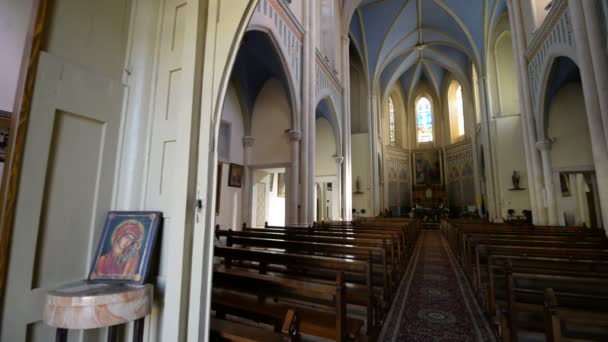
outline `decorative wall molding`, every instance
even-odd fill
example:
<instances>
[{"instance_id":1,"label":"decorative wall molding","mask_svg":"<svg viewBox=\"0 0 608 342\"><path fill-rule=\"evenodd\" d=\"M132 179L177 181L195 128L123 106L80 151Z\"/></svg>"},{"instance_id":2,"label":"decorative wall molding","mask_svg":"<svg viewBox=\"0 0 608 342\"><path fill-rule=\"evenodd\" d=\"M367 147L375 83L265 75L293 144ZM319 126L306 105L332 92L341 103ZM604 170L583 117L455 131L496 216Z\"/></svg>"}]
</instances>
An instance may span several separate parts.
<instances>
[{"instance_id":1,"label":"decorative wall molding","mask_svg":"<svg viewBox=\"0 0 608 342\"><path fill-rule=\"evenodd\" d=\"M449 162L466 162L469 158L472 162L472 148L471 139L467 138L462 141L449 145L445 147L446 160L449 164Z\"/></svg>"},{"instance_id":2,"label":"decorative wall molding","mask_svg":"<svg viewBox=\"0 0 608 342\"><path fill-rule=\"evenodd\" d=\"M396 146L386 146L385 149L385 159L390 160L409 161L410 151Z\"/></svg>"},{"instance_id":3,"label":"decorative wall molding","mask_svg":"<svg viewBox=\"0 0 608 342\"><path fill-rule=\"evenodd\" d=\"M343 108L343 102L342 100L344 88L336 76L330 69L330 68L318 50L316 52L316 57L315 70L316 76L315 93L316 103L320 102L323 98L329 97L336 111L337 122L339 130L339 132L342 132Z\"/></svg>"},{"instance_id":4,"label":"decorative wall molding","mask_svg":"<svg viewBox=\"0 0 608 342\"><path fill-rule=\"evenodd\" d=\"M565 55L571 55L576 47L570 16L568 9L566 0L556 0L542 25L537 31L526 52L526 56L528 63L528 68L532 98L534 108L538 109L538 104L544 84L544 77L547 69L555 56L556 52Z\"/></svg>"},{"instance_id":5,"label":"decorative wall molding","mask_svg":"<svg viewBox=\"0 0 608 342\"><path fill-rule=\"evenodd\" d=\"M450 206L463 207L467 205L475 205L475 197L473 151L471 138L468 138L462 141L445 147L446 164L447 170L446 180L448 197Z\"/></svg>"}]
</instances>

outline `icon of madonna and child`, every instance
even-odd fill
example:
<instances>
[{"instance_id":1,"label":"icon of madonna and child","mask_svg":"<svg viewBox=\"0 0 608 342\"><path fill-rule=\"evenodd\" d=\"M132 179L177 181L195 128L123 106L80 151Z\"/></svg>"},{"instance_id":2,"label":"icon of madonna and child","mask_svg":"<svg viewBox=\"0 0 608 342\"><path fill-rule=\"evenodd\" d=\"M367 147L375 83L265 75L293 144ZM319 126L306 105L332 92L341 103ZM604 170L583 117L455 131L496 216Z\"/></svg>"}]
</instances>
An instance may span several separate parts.
<instances>
[{"instance_id":1,"label":"icon of madonna and child","mask_svg":"<svg viewBox=\"0 0 608 342\"><path fill-rule=\"evenodd\" d=\"M162 218L161 213L157 212L119 212L115 211L108 214L89 277L91 282L119 282L140 284L145 281L151 254L159 224Z\"/></svg>"}]
</instances>

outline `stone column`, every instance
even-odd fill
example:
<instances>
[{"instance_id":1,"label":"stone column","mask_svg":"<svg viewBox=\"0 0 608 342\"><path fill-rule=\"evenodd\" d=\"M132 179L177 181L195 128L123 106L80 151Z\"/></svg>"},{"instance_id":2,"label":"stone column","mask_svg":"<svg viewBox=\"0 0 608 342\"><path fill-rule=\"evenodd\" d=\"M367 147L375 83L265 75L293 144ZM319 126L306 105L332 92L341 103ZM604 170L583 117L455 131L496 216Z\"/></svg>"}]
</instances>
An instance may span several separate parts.
<instances>
[{"instance_id":1,"label":"stone column","mask_svg":"<svg viewBox=\"0 0 608 342\"><path fill-rule=\"evenodd\" d=\"M291 168L291 174L289 179L290 185L289 183L288 208L288 213L286 222L290 225L298 225L299 223L299 192L300 179L299 174L300 168L299 164L300 158L300 142L302 135L300 131L296 130L289 130L289 137L291 148L291 159L292 163Z\"/></svg>"},{"instance_id":2,"label":"stone column","mask_svg":"<svg viewBox=\"0 0 608 342\"><path fill-rule=\"evenodd\" d=\"M484 148L485 177L486 189L486 194L488 217L491 222L496 218L502 216L497 211L494 173L493 150L490 138L490 116L488 103L487 101L486 76L480 76L478 79L479 94L480 98L481 122L481 131L482 141Z\"/></svg>"},{"instance_id":3,"label":"stone column","mask_svg":"<svg viewBox=\"0 0 608 342\"><path fill-rule=\"evenodd\" d=\"M314 221L314 209L315 205L314 190L315 186L316 134L316 118L315 114L317 102L316 101L316 47L315 49L317 23L316 18L316 9L317 1L308 1L309 19L309 29L308 33L310 41L310 46L308 60L308 97L303 99L304 102L308 102L308 111L304 113L304 119L308 121L308 130L307 134L308 140L308 163L306 166L308 171L307 188L307 211L303 218L303 223L310 224Z\"/></svg>"},{"instance_id":4,"label":"stone column","mask_svg":"<svg viewBox=\"0 0 608 342\"><path fill-rule=\"evenodd\" d=\"M559 220L557 212L557 203L555 189L555 185L553 179L552 163L550 153L553 141L552 138L548 140L544 140L536 142L536 146L541 152L541 156L543 169L546 200L547 204L548 224L553 226L555 225L559 225Z\"/></svg>"},{"instance_id":5,"label":"stone column","mask_svg":"<svg viewBox=\"0 0 608 342\"><path fill-rule=\"evenodd\" d=\"M310 83L311 67L314 73L314 60L311 60L311 50L314 50L312 38L310 34L312 29L310 19L314 14L311 10L311 4L306 2L303 6L303 22L304 30L302 64L302 84L301 111L300 115L302 135L301 139L300 168L299 177L300 175L300 209L299 224L308 224L308 198L313 195L309 193L309 184L311 177L308 172L309 149L308 142L309 121L308 119L310 111Z\"/></svg>"},{"instance_id":6,"label":"stone column","mask_svg":"<svg viewBox=\"0 0 608 342\"><path fill-rule=\"evenodd\" d=\"M374 216L378 215L381 209L380 206L380 193L379 189L380 173L378 162L378 118L379 114L378 97L377 95L371 95L369 101L371 109L370 113L369 138L371 146L370 150L371 156L370 160L371 164L370 180L371 188L371 202L370 209L371 211L370 216Z\"/></svg>"},{"instance_id":7,"label":"stone column","mask_svg":"<svg viewBox=\"0 0 608 342\"><path fill-rule=\"evenodd\" d=\"M604 226L608 221L608 147L606 143L606 133L603 128L600 102L599 97L606 94L598 94L598 89L595 76L595 72L593 66L590 47L587 38L586 20L583 11L581 0L570 0L568 3L571 16L572 26L576 43L576 50L578 59L577 64L580 70L586 110L589 127L590 135L599 195L602 220Z\"/></svg>"},{"instance_id":8,"label":"stone column","mask_svg":"<svg viewBox=\"0 0 608 342\"><path fill-rule=\"evenodd\" d=\"M337 191L339 214L338 212L339 217L340 220L344 220L344 208L342 196L342 182L343 180L342 175L343 163L345 158L343 156L339 156L334 158L335 162L336 162L337 176L337 185L334 191Z\"/></svg>"},{"instance_id":9,"label":"stone column","mask_svg":"<svg viewBox=\"0 0 608 342\"><path fill-rule=\"evenodd\" d=\"M606 42L602 36L601 27L604 24L600 22L599 16L601 13L599 6L601 6L600 1L590 0L581 0L583 11L584 21L586 25L589 47L596 84L596 90L599 95L599 102L604 132L608 133L608 96L605 95L608 94L608 56L605 49ZM605 135L608 145L608 134Z\"/></svg>"},{"instance_id":10,"label":"stone column","mask_svg":"<svg viewBox=\"0 0 608 342\"><path fill-rule=\"evenodd\" d=\"M253 195L252 191L253 187L253 171L250 166L252 159L253 148L255 139L251 136L245 136L242 138L243 150L243 154L244 172L243 183L242 206L242 220L248 224L246 225L251 225L252 215L251 208L252 210L252 201ZM244 222L239 222L240 224Z\"/></svg>"},{"instance_id":11,"label":"stone column","mask_svg":"<svg viewBox=\"0 0 608 342\"><path fill-rule=\"evenodd\" d=\"M542 193L543 189L543 181L539 151L535 148L535 142L537 141L534 120L534 115L530 90L530 80L525 56L526 46L526 37L524 26L522 20L523 17L520 4L518 0L508 0L509 10L509 15L513 36L513 43L515 59L518 71L517 75L519 82L520 105L522 118L522 125L526 158L526 163L528 178L528 186L534 223L537 224L546 224L546 211L544 205Z\"/></svg>"},{"instance_id":12,"label":"stone column","mask_svg":"<svg viewBox=\"0 0 608 342\"><path fill-rule=\"evenodd\" d=\"M344 88L343 97L343 149L344 163L342 169L343 184L342 189L342 205L343 211L341 215L344 220L352 220L352 161L351 126L351 106L350 83L350 53L349 55L350 40L346 34L342 36L343 52L343 84Z\"/></svg>"}]
</instances>

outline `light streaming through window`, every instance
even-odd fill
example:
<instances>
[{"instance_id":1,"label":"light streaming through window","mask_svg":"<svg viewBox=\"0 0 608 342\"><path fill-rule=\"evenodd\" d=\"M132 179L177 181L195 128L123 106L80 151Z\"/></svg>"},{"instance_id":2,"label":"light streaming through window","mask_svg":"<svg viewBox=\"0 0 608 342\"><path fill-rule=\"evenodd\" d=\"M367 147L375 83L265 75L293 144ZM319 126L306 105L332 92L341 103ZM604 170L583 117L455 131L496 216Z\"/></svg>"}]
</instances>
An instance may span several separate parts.
<instances>
[{"instance_id":1,"label":"light streaming through window","mask_svg":"<svg viewBox=\"0 0 608 342\"><path fill-rule=\"evenodd\" d=\"M433 120L432 116L431 103L426 97L422 97L417 103L416 108L416 119L417 133L418 143L424 143L433 141Z\"/></svg>"},{"instance_id":2,"label":"light streaming through window","mask_svg":"<svg viewBox=\"0 0 608 342\"><path fill-rule=\"evenodd\" d=\"M462 87L459 85L456 91L456 97L455 102L457 118L458 127L457 136L461 136L465 134L464 119L463 106L462 91Z\"/></svg>"}]
</instances>

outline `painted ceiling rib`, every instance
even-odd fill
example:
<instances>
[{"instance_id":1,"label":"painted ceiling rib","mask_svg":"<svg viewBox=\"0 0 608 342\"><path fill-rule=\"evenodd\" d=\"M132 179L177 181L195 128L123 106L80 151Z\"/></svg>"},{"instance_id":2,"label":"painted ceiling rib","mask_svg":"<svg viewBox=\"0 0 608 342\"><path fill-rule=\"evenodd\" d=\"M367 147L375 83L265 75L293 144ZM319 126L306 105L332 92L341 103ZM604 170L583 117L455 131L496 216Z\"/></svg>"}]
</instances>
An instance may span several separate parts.
<instances>
[{"instance_id":1,"label":"painted ceiling rib","mask_svg":"<svg viewBox=\"0 0 608 342\"><path fill-rule=\"evenodd\" d=\"M472 61L481 75L485 73L485 67L482 63L495 23L506 9L505 0L346 0L358 8L355 10L363 37L360 48L371 86L379 84L383 91L387 91L397 82L401 82L404 91L409 97L424 77L438 95L448 73L454 74L463 86L470 83L467 69Z\"/></svg>"},{"instance_id":2,"label":"painted ceiling rib","mask_svg":"<svg viewBox=\"0 0 608 342\"><path fill-rule=\"evenodd\" d=\"M422 62L426 71L426 73L430 79L431 83L432 83L436 93L436 95L440 94L438 81L435 79L435 75L434 74L430 68L426 61L424 61Z\"/></svg>"},{"instance_id":3,"label":"painted ceiling rib","mask_svg":"<svg viewBox=\"0 0 608 342\"><path fill-rule=\"evenodd\" d=\"M418 33L419 41L418 41L420 45L422 44L423 40L422 32L423 28L422 23L422 0L418 0L417 8L418 12Z\"/></svg>"},{"instance_id":4,"label":"painted ceiling rib","mask_svg":"<svg viewBox=\"0 0 608 342\"><path fill-rule=\"evenodd\" d=\"M470 31L459 16L454 13L442 0L432 0L442 9L460 26L468 40L473 50L474 55L476 61L481 61L480 57L477 45L476 45L474 40Z\"/></svg>"},{"instance_id":5,"label":"painted ceiling rib","mask_svg":"<svg viewBox=\"0 0 608 342\"><path fill-rule=\"evenodd\" d=\"M399 10L389 26L383 37L382 43L379 48L377 52L376 61L374 69L374 73L379 75L382 72L378 70L378 66L380 62L380 58L381 54L384 49L385 44L387 40L394 28L398 20L401 16L411 1L412 0L406 0Z\"/></svg>"},{"instance_id":6,"label":"painted ceiling rib","mask_svg":"<svg viewBox=\"0 0 608 342\"><path fill-rule=\"evenodd\" d=\"M416 67L416 69L412 79L412 81L408 90L408 97L412 94L415 87L419 82L421 70L421 65L419 62Z\"/></svg>"}]
</instances>

